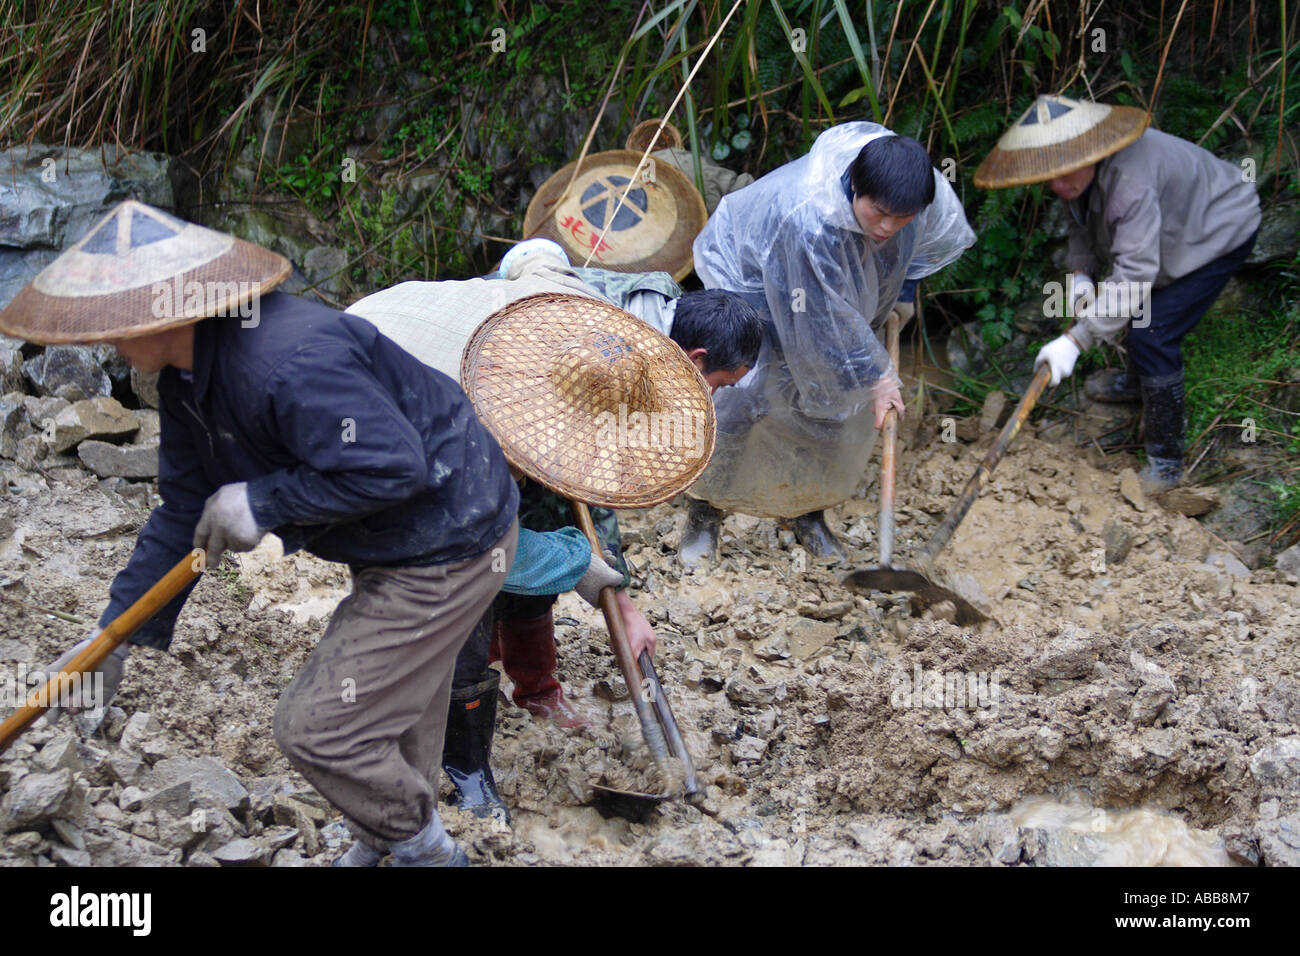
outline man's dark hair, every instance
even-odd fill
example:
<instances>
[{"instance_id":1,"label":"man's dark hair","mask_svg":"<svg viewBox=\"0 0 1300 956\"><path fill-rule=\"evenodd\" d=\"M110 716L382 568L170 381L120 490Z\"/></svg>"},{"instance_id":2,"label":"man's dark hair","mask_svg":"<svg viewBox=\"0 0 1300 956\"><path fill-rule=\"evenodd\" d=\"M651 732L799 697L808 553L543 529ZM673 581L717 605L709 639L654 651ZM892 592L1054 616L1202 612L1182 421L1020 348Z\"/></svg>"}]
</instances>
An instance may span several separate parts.
<instances>
[{"instance_id":1,"label":"man's dark hair","mask_svg":"<svg viewBox=\"0 0 1300 956\"><path fill-rule=\"evenodd\" d=\"M870 197L888 212L898 216L913 216L934 200L935 192L934 176L929 156L922 144L908 136L883 136L869 142L862 148L850 167L850 179L855 195Z\"/></svg>"},{"instance_id":2,"label":"man's dark hair","mask_svg":"<svg viewBox=\"0 0 1300 956\"><path fill-rule=\"evenodd\" d=\"M762 341L762 323L757 311L741 297L728 291L713 289L687 292L677 300L670 336L686 353L698 348L706 349L705 375L716 371L731 371L742 366L754 367Z\"/></svg>"}]
</instances>

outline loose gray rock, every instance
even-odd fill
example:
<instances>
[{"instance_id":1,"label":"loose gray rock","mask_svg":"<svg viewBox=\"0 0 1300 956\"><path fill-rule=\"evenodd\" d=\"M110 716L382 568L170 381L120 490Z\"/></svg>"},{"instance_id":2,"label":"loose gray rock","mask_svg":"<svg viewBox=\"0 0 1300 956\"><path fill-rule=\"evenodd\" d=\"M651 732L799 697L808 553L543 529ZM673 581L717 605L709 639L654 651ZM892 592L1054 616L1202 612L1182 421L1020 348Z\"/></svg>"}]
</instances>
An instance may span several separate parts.
<instances>
[{"instance_id":1,"label":"loose gray rock","mask_svg":"<svg viewBox=\"0 0 1300 956\"><path fill-rule=\"evenodd\" d=\"M1225 552L1211 552L1206 557L1202 567L1220 574L1226 574L1242 578L1248 579L1252 576L1249 568L1232 554Z\"/></svg>"},{"instance_id":2,"label":"loose gray rock","mask_svg":"<svg viewBox=\"0 0 1300 956\"><path fill-rule=\"evenodd\" d=\"M32 773L21 778L10 788L0 803L0 832L33 828L59 815L70 798L73 786L73 775L68 769L61 769L53 773Z\"/></svg>"},{"instance_id":3,"label":"loose gray rock","mask_svg":"<svg viewBox=\"0 0 1300 956\"><path fill-rule=\"evenodd\" d=\"M48 452L46 444L42 436L35 434L28 434L17 442L12 460L23 470L30 471L37 469L47 456Z\"/></svg>"},{"instance_id":4,"label":"loose gray rock","mask_svg":"<svg viewBox=\"0 0 1300 956\"><path fill-rule=\"evenodd\" d=\"M158 411L153 409L139 409L132 413L135 417L139 425L139 430L132 439L132 444L141 445L147 444L155 440L160 439L161 431L160 415Z\"/></svg>"},{"instance_id":5,"label":"loose gray rock","mask_svg":"<svg viewBox=\"0 0 1300 956\"><path fill-rule=\"evenodd\" d=\"M1300 813L1260 822L1256 825L1256 835L1261 855L1265 865L1273 867L1293 867L1300 866Z\"/></svg>"},{"instance_id":6,"label":"loose gray rock","mask_svg":"<svg viewBox=\"0 0 1300 956\"><path fill-rule=\"evenodd\" d=\"M148 739L156 735L162 729L160 724L154 719L150 713L141 711L131 715L121 733L120 744L122 750L129 754L141 754L143 746Z\"/></svg>"},{"instance_id":7,"label":"loose gray rock","mask_svg":"<svg viewBox=\"0 0 1300 956\"><path fill-rule=\"evenodd\" d=\"M1176 687L1171 677L1161 668L1134 651L1130 655L1130 663L1143 681L1130 706L1130 719L1138 726L1150 725L1173 698L1176 692Z\"/></svg>"},{"instance_id":8,"label":"loose gray rock","mask_svg":"<svg viewBox=\"0 0 1300 956\"><path fill-rule=\"evenodd\" d=\"M59 413L53 420L54 441L50 443L50 450L55 453L62 453L88 439L125 439L139 431L140 424L135 415L110 396L98 396L90 399L73 403Z\"/></svg>"},{"instance_id":9,"label":"loose gray rock","mask_svg":"<svg viewBox=\"0 0 1300 956\"><path fill-rule=\"evenodd\" d=\"M24 387L25 381L23 373L23 361L21 353L18 349L12 348L0 347L0 393L7 393L13 391L19 391Z\"/></svg>"},{"instance_id":10,"label":"loose gray rock","mask_svg":"<svg viewBox=\"0 0 1300 956\"><path fill-rule=\"evenodd\" d=\"M1249 764L1251 773L1260 784L1266 786L1281 786L1291 788L1300 788L1300 736L1294 735L1274 740L1251 756Z\"/></svg>"},{"instance_id":11,"label":"loose gray rock","mask_svg":"<svg viewBox=\"0 0 1300 956\"><path fill-rule=\"evenodd\" d=\"M44 746L36 759L36 763L47 771L54 771L65 768L76 773L84 769L84 764L78 753L78 742L71 736L62 736L55 738Z\"/></svg>"},{"instance_id":12,"label":"loose gray rock","mask_svg":"<svg viewBox=\"0 0 1300 956\"><path fill-rule=\"evenodd\" d=\"M250 838L239 838L219 848L211 854L221 866L266 866L273 853L273 849L259 840Z\"/></svg>"},{"instance_id":13,"label":"loose gray rock","mask_svg":"<svg viewBox=\"0 0 1300 956\"><path fill-rule=\"evenodd\" d=\"M88 851L55 845L51 851L51 857L55 862L65 866L88 867L92 864L91 856Z\"/></svg>"},{"instance_id":14,"label":"loose gray rock","mask_svg":"<svg viewBox=\"0 0 1300 956\"><path fill-rule=\"evenodd\" d=\"M734 761L739 762L755 762L761 759L767 748L767 742L761 738L748 735L743 735L731 745L731 754Z\"/></svg>"},{"instance_id":15,"label":"loose gray rock","mask_svg":"<svg viewBox=\"0 0 1300 956\"><path fill-rule=\"evenodd\" d=\"M133 786L140 781L144 767L143 761L139 755L117 751L109 756L107 762L109 774L114 781L125 787Z\"/></svg>"},{"instance_id":16,"label":"loose gray rock","mask_svg":"<svg viewBox=\"0 0 1300 956\"><path fill-rule=\"evenodd\" d=\"M12 459L16 456L19 442L33 434L26 408L25 400L26 396L16 391L9 391L0 398L0 457Z\"/></svg>"},{"instance_id":17,"label":"loose gray rock","mask_svg":"<svg viewBox=\"0 0 1300 956\"><path fill-rule=\"evenodd\" d=\"M1132 548L1133 536L1122 524L1112 518L1103 526L1102 535L1105 547L1105 561L1108 566L1121 564L1126 560Z\"/></svg>"},{"instance_id":18,"label":"loose gray rock","mask_svg":"<svg viewBox=\"0 0 1300 956\"><path fill-rule=\"evenodd\" d=\"M1031 666L1030 671L1033 676L1042 679L1077 679L1089 675L1105 647L1105 640L1085 629L1066 623L1058 635L1049 642Z\"/></svg>"},{"instance_id":19,"label":"loose gray rock","mask_svg":"<svg viewBox=\"0 0 1300 956\"><path fill-rule=\"evenodd\" d=\"M146 786L156 790L184 783L191 789L195 805L218 807L233 811L247 810L250 804L249 793L237 776L212 757L205 756L197 758L175 757L159 761L145 777Z\"/></svg>"},{"instance_id":20,"label":"loose gray rock","mask_svg":"<svg viewBox=\"0 0 1300 956\"><path fill-rule=\"evenodd\" d=\"M1300 543L1290 547L1277 555L1276 562L1276 567L1286 573L1300 577Z\"/></svg>"},{"instance_id":21,"label":"loose gray rock","mask_svg":"<svg viewBox=\"0 0 1300 956\"><path fill-rule=\"evenodd\" d=\"M290 795L295 789L291 779L280 774L255 778L247 784L250 811L265 823L271 822L274 807L277 797Z\"/></svg>"},{"instance_id":22,"label":"loose gray rock","mask_svg":"<svg viewBox=\"0 0 1300 956\"><path fill-rule=\"evenodd\" d=\"M119 446L100 441L83 441L78 447L78 456L84 465L100 477L119 477L139 479L158 477L160 441L155 440L146 444Z\"/></svg>"},{"instance_id":23,"label":"loose gray rock","mask_svg":"<svg viewBox=\"0 0 1300 956\"><path fill-rule=\"evenodd\" d=\"M51 823L52 828L63 843L70 848L78 850L85 850L85 844L82 830L74 824L69 821L61 819L53 819Z\"/></svg>"},{"instance_id":24,"label":"loose gray rock","mask_svg":"<svg viewBox=\"0 0 1300 956\"><path fill-rule=\"evenodd\" d=\"M93 346L48 346L42 354L26 361L23 368L24 375L39 395L59 397L72 402L99 396L111 396L112 386L110 377L101 364L101 356Z\"/></svg>"},{"instance_id":25,"label":"loose gray rock","mask_svg":"<svg viewBox=\"0 0 1300 956\"><path fill-rule=\"evenodd\" d=\"M132 368L130 372L130 385L132 391L144 406L151 409L158 409L160 400L157 389L158 373L146 374Z\"/></svg>"},{"instance_id":26,"label":"loose gray rock","mask_svg":"<svg viewBox=\"0 0 1300 956\"><path fill-rule=\"evenodd\" d=\"M152 791L142 801L143 808L177 817L188 816L194 798L189 781L182 780Z\"/></svg>"}]
</instances>

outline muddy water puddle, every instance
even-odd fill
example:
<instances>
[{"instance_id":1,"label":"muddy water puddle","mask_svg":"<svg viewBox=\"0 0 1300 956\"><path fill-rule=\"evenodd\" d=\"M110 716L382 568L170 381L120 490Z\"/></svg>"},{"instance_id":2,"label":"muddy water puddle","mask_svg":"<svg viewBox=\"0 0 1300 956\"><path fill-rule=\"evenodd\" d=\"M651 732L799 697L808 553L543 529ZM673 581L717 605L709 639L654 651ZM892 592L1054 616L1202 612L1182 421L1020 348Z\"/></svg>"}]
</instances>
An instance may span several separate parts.
<instances>
[{"instance_id":1,"label":"muddy water puddle","mask_svg":"<svg viewBox=\"0 0 1300 956\"><path fill-rule=\"evenodd\" d=\"M1073 794L1061 800L1048 796L1027 797L1007 813L1016 826L1047 831L1065 839L1079 849L1080 863L1098 866L1234 866L1224 848L1222 839L1213 831L1192 828L1174 814L1157 808L1111 809L1092 806L1083 795Z\"/></svg>"}]
</instances>

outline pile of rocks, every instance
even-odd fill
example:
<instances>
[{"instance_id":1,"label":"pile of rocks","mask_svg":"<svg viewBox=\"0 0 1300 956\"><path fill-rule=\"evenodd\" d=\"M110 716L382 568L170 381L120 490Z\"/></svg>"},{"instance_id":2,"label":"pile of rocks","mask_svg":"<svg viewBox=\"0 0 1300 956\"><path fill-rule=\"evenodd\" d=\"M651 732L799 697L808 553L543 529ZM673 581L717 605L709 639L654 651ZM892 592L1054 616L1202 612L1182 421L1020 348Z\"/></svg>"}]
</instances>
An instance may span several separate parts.
<instances>
[{"instance_id":1,"label":"pile of rocks","mask_svg":"<svg viewBox=\"0 0 1300 956\"><path fill-rule=\"evenodd\" d=\"M9 459L28 472L80 466L103 479L141 480L157 477L160 426L154 382L127 370L110 346L53 346L31 358L24 358L23 344L0 336L0 373L4 390L0 397L0 458ZM123 398L131 407L114 397L115 392Z\"/></svg>"},{"instance_id":2,"label":"pile of rocks","mask_svg":"<svg viewBox=\"0 0 1300 956\"><path fill-rule=\"evenodd\" d=\"M296 866L327 863L351 838L335 811L311 788L287 774L242 779L211 756L180 756L160 725L149 712L137 711L128 718L121 708L109 707L97 733L84 738L67 719L53 727L33 727L0 761L0 834L0 865L87 865Z\"/></svg>"}]
</instances>

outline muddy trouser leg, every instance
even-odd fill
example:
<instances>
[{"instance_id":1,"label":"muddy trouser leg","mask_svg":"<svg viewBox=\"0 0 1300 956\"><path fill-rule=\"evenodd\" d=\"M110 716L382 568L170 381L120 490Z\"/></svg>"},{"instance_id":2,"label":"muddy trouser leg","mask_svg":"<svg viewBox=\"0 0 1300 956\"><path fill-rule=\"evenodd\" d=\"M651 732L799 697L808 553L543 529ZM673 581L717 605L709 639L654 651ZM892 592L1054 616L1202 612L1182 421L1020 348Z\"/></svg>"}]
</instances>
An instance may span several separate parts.
<instances>
[{"instance_id":1,"label":"muddy trouser leg","mask_svg":"<svg viewBox=\"0 0 1300 956\"><path fill-rule=\"evenodd\" d=\"M374 843L401 841L417 835L429 822L436 807L438 774L456 656L500 588L514 555L518 525L514 525L494 547L468 561L429 567L355 568L352 594L339 605L322 640L281 697L274 720L275 737L293 766Z\"/></svg>"},{"instance_id":2,"label":"muddy trouser leg","mask_svg":"<svg viewBox=\"0 0 1300 956\"><path fill-rule=\"evenodd\" d=\"M1151 293L1147 316L1133 321L1128 334L1129 355L1137 373L1143 399L1144 430L1148 456L1167 463L1170 474L1181 470L1184 434L1184 365L1180 344L1203 317L1231 277L1241 266L1252 250L1255 240L1253 236L1232 251Z\"/></svg>"}]
</instances>

